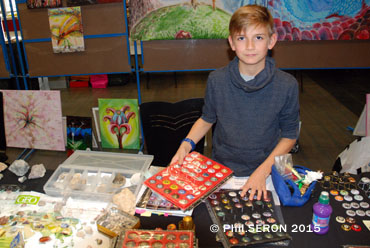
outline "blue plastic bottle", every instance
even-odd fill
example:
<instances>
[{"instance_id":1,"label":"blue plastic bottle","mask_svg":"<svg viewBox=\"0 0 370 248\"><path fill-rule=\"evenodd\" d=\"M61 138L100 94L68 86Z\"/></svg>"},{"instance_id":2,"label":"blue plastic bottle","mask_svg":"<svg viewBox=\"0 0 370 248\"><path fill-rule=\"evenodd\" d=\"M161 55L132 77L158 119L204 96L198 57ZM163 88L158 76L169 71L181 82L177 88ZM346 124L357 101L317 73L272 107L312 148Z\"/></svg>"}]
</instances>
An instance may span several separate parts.
<instances>
[{"instance_id":1,"label":"blue plastic bottle","mask_svg":"<svg viewBox=\"0 0 370 248\"><path fill-rule=\"evenodd\" d=\"M332 208L329 204L329 195L327 191L322 191L320 195L319 200L318 202L314 204L313 209L313 217L311 225L311 227L314 233L322 235L327 233L329 229L329 226L330 216L332 212Z\"/></svg>"}]
</instances>

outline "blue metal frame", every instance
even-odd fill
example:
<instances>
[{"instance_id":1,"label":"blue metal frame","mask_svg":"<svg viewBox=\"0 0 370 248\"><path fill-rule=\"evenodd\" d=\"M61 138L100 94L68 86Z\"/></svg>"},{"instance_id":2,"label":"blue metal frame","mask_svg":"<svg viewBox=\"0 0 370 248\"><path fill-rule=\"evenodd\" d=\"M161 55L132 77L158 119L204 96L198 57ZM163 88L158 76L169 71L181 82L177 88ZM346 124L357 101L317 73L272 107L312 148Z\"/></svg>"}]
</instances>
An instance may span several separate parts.
<instances>
[{"instance_id":1,"label":"blue metal frame","mask_svg":"<svg viewBox=\"0 0 370 248\"><path fill-rule=\"evenodd\" d=\"M9 32L9 28L7 23L6 12L5 7L3 1L0 1L1 9L5 11L2 11L2 15L3 15L5 31L7 36L9 48L9 51L11 60L11 64L13 71L10 76L13 77L15 77L17 86L17 89L20 89L19 80L17 76L18 76L15 59L14 53L12 47L10 34ZM5 44L5 41L4 42Z\"/></svg>"}]
</instances>

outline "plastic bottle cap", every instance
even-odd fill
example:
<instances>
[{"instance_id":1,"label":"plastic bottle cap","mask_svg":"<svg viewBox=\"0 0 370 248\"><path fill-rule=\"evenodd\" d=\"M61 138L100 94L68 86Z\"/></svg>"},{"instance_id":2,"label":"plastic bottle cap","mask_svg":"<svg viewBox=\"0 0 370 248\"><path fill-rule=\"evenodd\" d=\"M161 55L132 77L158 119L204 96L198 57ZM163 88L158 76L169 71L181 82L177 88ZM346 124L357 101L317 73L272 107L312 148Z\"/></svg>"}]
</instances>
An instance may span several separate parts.
<instances>
[{"instance_id":1,"label":"plastic bottle cap","mask_svg":"<svg viewBox=\"0 0 370 248\"><path fill-rule=\"evenodd\" d=\"M329 193L326 191L322 191L319 198L319 202L322 204L329 204Z\"/></svg>"}]
</instances>

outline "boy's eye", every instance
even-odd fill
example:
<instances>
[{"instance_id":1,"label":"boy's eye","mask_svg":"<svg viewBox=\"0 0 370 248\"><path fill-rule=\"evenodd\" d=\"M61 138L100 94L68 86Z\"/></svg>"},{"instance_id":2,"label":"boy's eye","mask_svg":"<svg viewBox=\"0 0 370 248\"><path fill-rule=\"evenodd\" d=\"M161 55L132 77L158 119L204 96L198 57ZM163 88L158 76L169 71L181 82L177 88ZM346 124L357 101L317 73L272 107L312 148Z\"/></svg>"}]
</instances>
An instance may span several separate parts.
<instances>
[{"instance_id":1,"label":"boy's eye","mask_svg":"<svg viewBox=\"0 0 370 248\"><path fill-rule=\"evenodd\" d=\"M236 37L238 38L236 39L241 41L245 39L243 36L239 36L240 37Z\"/></svg>"},{"instance_id":2,"label":"boy's eye","mask_svg":"<svg viewBox=\"0 0 370 248\"><path fill-rule=\"evenodd\" d=\"M263 37L261 36L256 36L256 39L259 40L263 40Z\"/></svg>"}]
</instances>

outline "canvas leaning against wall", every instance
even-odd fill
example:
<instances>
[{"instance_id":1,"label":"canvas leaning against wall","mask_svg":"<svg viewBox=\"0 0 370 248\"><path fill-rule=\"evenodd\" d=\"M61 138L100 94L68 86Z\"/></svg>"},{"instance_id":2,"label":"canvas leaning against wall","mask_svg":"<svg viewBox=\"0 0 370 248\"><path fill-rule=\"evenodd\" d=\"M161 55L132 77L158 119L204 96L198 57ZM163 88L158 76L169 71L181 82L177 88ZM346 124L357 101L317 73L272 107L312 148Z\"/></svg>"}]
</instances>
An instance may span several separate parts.
<instances>
[{"instance_id":1,"label":"canvas leaning against wall","mask_svg":"<svg viewBox=\"0 0 370 248\"><path fill-rule=\"evenodd\" d=\"M99 117L101 137L101 143L103 148L135 149L140 149L140 130L139 126L138 103L138 99L98 99L99 109Z\"/></svg>"},{"instance_id":2,"label":"canvas leaning against wall","mask_svg":"<svg viewBox=\"0 0 370 248\"><path fill-rule=\"evenodd\" d=\"M136 0L130 2L130 38L134 40L140 40L144 41L153 40L184 39L225 39L229 36L228 27L229 21L233 13L240 7L249 4L257 4L267 7L273 16L275 28L279 41L322 40L370 40L370 0L273 0L258 0L252 1L242 0Z\"/></svg>"},{"instance_id":3,"label":"canvas leaning against wall","mask_svg":"<svg viewBox=\"0 0 370 248\"><path fill-rule=\"evenodd\" d=\"M84 45L84 41L82 24L81 11L81 7L68 7L66 8L48 9L49 21L51 33L51 37L53 50L54 53L58 53L77 52L85 50Z\"/></svg>"},{"instance_id":4,"label":"canvas leaning against wall","mask_svg":"<svg viewBox=\"0 0 370 248\"><path fill-rule=\"evenodd\" d=\"M71 116L67 116L66 122L67 144L67 149L72 150L86 150L87 148L92 149L92 118L90 117Z\"/></svg>"},{"instance_id":5,"label":"canvas leaning against wall","mask_svg":"<svg viewBox=\"0 0 370 248\"><path fill-rule=\"evenodd\" d=\"M63 134L62 114L60 92L56 91L9 90L3 90L4 113L5 131L7 146L11 147L26 148L64 151L65 149Z\"/></svg>"}]
</instances>

